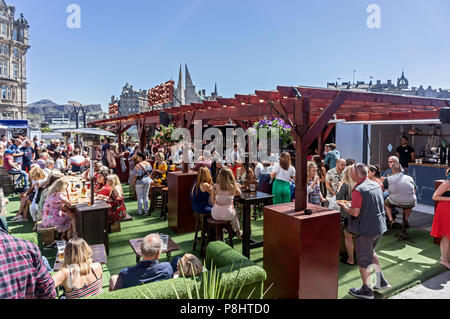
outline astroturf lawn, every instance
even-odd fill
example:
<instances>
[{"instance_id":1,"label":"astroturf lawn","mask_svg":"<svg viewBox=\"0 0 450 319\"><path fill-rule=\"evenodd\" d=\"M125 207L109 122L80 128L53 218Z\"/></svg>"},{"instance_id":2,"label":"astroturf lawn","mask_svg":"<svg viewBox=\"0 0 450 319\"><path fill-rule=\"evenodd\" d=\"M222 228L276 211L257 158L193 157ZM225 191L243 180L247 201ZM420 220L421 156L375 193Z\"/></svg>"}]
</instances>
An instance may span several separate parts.
<instances>
[{"instance_id":1,"label":"astroturf lawn","mask_svg":"<svg viewBox=\"0 0 450 319\"><path fill-rule=\"evenodd\" d=\"M445 268L438 263L440 256L439 246L434 244L429 234L420 230L410 229L409 232L413 238L414 242L397 241L395 234L400 230L392 230L383 236L377 248L378 254L385 278L389 281L393 288L380 294L376 294L376 298L386 298L439 274L445 271ZM110 248L107 265L104 266L104 278L103 282L105 291L107 291L110 276L117 274L124 268L135 265L136 257L129 243L129 239L141 238L151 233L157 232L166 233L177 243L181 250L172 253L172 258L189 252L199 256L199 245L196 251L192 251L193 239L193 233L181 234L175 234L168 226L168 222L160 218L160 209L155 210L151 216L137 216L137 202L128 197L129 186L124 185L127 212L132 216L133 221L121 223L121 232L109 234ZM339 263L339 279L338 298L354 298L348 295L349 288L362 286L358 267ZM28 223L19 223L10 221L18 210L20 202L17 195L16 197L9 197L10 203L7 208L9 228L13 233L27 233L32 232L33 223L30 216ZM263 237L263 218L252 222L252 240L261 241ZM263 247L251 250L251 260L262 267L263 263ZM44 250L40 244L42 254L49 259L50 265L54 264L56 249ZM233 238L234 247L237 251L242 252L242 243L241 239ZM165 254L161 258L162 262L166 260ZM317 283L320 284L320 278L317 278Z\"/></svg>"}]
</instances>

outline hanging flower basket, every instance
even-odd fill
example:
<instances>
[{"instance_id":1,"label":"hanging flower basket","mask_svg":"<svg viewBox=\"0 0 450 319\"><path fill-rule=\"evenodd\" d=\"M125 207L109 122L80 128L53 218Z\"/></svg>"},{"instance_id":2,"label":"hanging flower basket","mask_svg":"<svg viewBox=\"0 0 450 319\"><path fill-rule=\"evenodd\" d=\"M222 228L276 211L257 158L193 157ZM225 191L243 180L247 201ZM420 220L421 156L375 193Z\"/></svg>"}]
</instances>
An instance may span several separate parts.
<instances>
[{"instance_id":1,"label":"hanging flower basket","mask_svg":"<svg viewBox=\"0 0 450 319\"><path fill-rule=\"evenodd\" d=\"M151 144L159 148L167 148L172 146L176 143L172 139L172 134L175 128L172 124L168 126L167 127L162 125L160 130L155 136L151 138Z\"/></svg>"},{"instance_id":2,"label":"hanging flower basket","mask_svg":"<svg viewBox=\"0 0 450 319\"><path fill-rule=\"evenodd\" d=\"M279 135L280 143L281 148L287 148L293 144L292 127L284 122L284 120L279 118L274 118L270 119L264 119L254 123L253 128L256 129L256 133L259 139L259 128L267 128L267 138L270 139L273 132L277 130Z\"/></svg>"}]
</instances>

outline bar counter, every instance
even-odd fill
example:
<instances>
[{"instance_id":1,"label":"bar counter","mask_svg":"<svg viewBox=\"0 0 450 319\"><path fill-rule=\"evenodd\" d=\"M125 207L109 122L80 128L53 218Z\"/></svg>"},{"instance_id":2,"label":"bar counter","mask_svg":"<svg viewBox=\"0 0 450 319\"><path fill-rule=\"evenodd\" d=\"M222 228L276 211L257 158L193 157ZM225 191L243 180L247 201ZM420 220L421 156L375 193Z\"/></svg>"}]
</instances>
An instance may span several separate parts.
<instances>
[{"instance_id":1,"label":"bar counter","mask_svg":"<svg viewBox=\"0 0 450 319\"><path fill-rule=\"evenodd\" d=\"M417 186L417 199L418 203L431 206L434 206L434 202L432 199L435 189L435 181L445 179L445 173L448 167L447 165L431 164L423 164L409 163L408 173L414 180Z\"/></svg>"}]
</instances>

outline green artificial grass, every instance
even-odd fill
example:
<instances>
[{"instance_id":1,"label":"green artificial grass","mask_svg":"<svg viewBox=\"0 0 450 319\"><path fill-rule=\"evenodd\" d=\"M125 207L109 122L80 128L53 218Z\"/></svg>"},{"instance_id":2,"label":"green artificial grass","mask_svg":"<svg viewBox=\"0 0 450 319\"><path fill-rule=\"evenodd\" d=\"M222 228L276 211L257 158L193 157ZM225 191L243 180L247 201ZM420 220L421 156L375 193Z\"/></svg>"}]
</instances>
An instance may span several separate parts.
<instances>
[{"instance_id":1,"label":"green artificial grass","mask_svg":"<svg viewBox=\"0 0 450 319\"><path fill-rule=\"evenodd\" d=\"M385 277L389 281L393 288L380 294L376 294L377 298L386 298L439 274L446 270L438 262L440 255L439 245L434 245L429 233L418 230L409 229L415 243L403 241L397 241L395 234L400 230L393 230L383 236L378 246L377 251ZM189 253L199 256L199 249L192 251L194 233L176 234L168 227L168 222L160 218L160 209L155 210L151 216L137 216L137 202L126 197L127 212L133 217L133 221L121 223L121 232L109 234L110 246L110 252L107 265L104 265L104 288L107 292L110 276L118 274L121 269L135 265L136 261L135 255L129 243L129 239L141 238L151 233L160 232L168 234L178 245L182 249L172 253L172 258ZM349 288L362 286L358 267L340 263L338 298L354 298L347 294ZM19 223L10 221L18 210L20 202L17 196L10 198L7 217L10 230L14 233L31 233L33 224L30 216L29 223ZM263 218L256 221L252 220L252 239L260 242L263 238ZM262 267L263 263L263 247L251 250L251 261ZM52 266L55 261L56 249L45 250L40 246L43 255L47 257ZM233 238L234 248L237 252L242 253L242 241L237 238ZM124 193L128 194L129 186L124 184ZM167 256L163 255L160 260L165 261Z\"/></svg>"}]
</instances>

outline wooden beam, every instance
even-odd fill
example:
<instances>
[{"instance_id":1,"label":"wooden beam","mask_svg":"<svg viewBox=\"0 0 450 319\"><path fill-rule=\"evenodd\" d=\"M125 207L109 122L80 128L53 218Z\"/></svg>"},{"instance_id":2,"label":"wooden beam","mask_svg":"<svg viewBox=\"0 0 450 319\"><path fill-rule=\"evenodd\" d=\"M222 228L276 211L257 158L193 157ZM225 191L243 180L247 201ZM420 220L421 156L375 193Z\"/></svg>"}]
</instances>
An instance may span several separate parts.
<instances>
[{"instance_id":1,"label":"wooden beam","mask_svg":"<svg viewBox=\"0 0 450 319\"><path fill-rule=\"evenodd\" d=\"M316 120L312 126L305 135L302 147L303 147L302 151L306 151L306 150L311 144L318 135L325 127L339 108L345 101L349 92L343 91L338 93L338 94L330 105L326 109L321 115L318 120Z\"/></svg>"}]
</instances>

